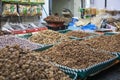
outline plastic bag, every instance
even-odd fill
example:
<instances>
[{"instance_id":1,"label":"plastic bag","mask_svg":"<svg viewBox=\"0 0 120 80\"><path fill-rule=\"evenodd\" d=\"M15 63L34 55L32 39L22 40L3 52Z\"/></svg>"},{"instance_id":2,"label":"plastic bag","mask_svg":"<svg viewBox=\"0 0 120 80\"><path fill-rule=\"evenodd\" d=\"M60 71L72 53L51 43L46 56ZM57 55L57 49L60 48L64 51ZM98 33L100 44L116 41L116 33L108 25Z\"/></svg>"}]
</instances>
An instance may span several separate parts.
<instances>
[{"instance_id":1,"label":"plastic bag","mask_svg":"<svg viewBox=\"0 0 120 80\"><path fill-rule=\"evenodd\" d=\"M12 1L10 0L1 0L7 2Z\"/></svg>"},{"instance_id":2,"label":"plastic bag","mask_svg":"<svg viewBox=\"0 0 120 80\"><path fill-rule=\"evenodd\" d=\"M29 16L30 14L30 6L19 5L19 12L20 16L27 16L25 15Z\"/></svg>"},{"instance_id":3,"label":"plastic bag","mask_svg":"<svg viewBox=\"0 0 120 80\"><path fill-rule=\"evenodd\" d=\"M37 0L30 0L31 3L37 3Z\"/></svg>"},{"instance_id":4,"label":"plastic bag","mask_svg":"<svg viewBox=\"0 0 120 80\"><path fill-rule=\"evenodd\" d=\"M40 6L32 6L31 9L31 16L39 15L40 17L42 15L41 8Z\"/></svg>"},{"instance_id":5,"label":"plastic bag","mask_svg":"<svg viewBox=\"0 0 120 80\"><path fill-rule=\"evenodd\" d=\"M11 16L11 15L15 16L19 16L18 12L17 11L17 6L14 4L4 4L3 8L3 12L2 15L5 16Z\"/></svg>"},{"instance_id":6,"label":"plastic bag","mask_svg":"<svg viewBox=\"0 0 120 80\"><path fill-rule=\"evenodd\" d=\"M20 2L20 0L11 0L9 1L16 2Z\"/></svg>"},{"instance_id":7,"label":"plastic bag","mask_svg":"<svg viewBox=\"0 0 120 80\"><path fill-rule=\"evenodd\" d=\"M29 2L29 0L21 0L21 2Z\"/></svg>"},{"instance_id":8,"label":"plastic bag","mask_svg":"<svg viewBox=\"0 0 120 80\"><path fill-rule=\"evenodd\" d=\"M39 4L40 3L45 3L45 0L37 0Z\"/></svg>"},{"instance_id":9,"label":"plastic bag","mask_svg":"<svg viewBox=\"0 0 120 80\"><path fill-rule=\"evenodd\" d=\"M85 26L82 26L81 29L83 30L96 30L98 28L93 24L89 24Z\"/></svg>"}]
</instances>

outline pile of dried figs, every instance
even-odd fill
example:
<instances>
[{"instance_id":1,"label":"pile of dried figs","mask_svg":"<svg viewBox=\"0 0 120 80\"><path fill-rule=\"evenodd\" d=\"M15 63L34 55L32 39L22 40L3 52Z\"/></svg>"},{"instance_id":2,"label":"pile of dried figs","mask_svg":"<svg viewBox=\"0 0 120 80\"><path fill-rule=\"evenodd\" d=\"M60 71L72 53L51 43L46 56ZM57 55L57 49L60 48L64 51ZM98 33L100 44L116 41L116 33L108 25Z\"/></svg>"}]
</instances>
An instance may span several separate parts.
<instances>
[{"instance_id":1,"label":"pile of dried figs","mask_svg":"<svg viewBox=\"0 0 120 80\"><path fill-rule=\"evenodd\" d=\"M32 43L28 40L16 37L12 36L8 36L10 35L6 36L8 35L4 36L0 36L0 48L2 48L8 45L12 46L13 45L18 44L16 45L20 45L20 47L24 49L24 48L32 50L37 49L43 46L44 45L40 45L38 44Z\"/></svg>"},{"instance_id":2,"label":"pile of dried figs","mask_svg":"<svg viewBox=\"0 0 120 80\"><path fill-rule=\"evenodd\" d=\"M38 33L33 35L28 39L31 41L36 43L45 44L53 44L60 41L65 41L70 39L65 35L55 31L49 30L43 30L45 31L41 31Z\"/></svg>"},{"instance_id":3,"label":"pile of dried figs","mask_svg":"<svg viewBox=\"0 0 120 80\"><path fill-rule=\"evenodd\" d=\"M85 43L90 46L96 49L109 51L114 52L120 52L120 34L116 34L118 35L106 36L101 36L94 38L82 41L84 43Z\"/></svg>"},{"instance_id":4,"label":"pile of dried figs","mask_svg":"<svg viewBox=\"0 0 120 80\"><path fill-rule=\"evenodd\" d=\"M50 60L58 64L66 66L71 68L78 69L82 69L87 68L91 66L105 61L111 59L115 57L116 56L114 56L111 54L109 54L105 52L97 51L91 48L87 45L83 43L82 43L79 41L65 41L67 42L62 42L62 43L55 46L45 51L42 52L43 56L46 55L44 56L48 56L49 60Z\"/></svg>"},{"instance_id":5,"label":"pile of dried figs","mask_svg":"<svg viewBox=\"0 0 120 80\"><path fill-rule=\"evenodd\" d=\"M16 46L6 46L5 48L1 49L0 50L0 80L71 80L68 76L57 68L52 66L52 65L48 63L48 61L43 58L39 55L28 51L29 50L24 50L19 47L20 46L14 45Z\"/></svg>"},{"instance_id":6,"label":"pile of dried figs","mask_svg":"<svg viewBox=\"0 0 120 80\"><path fill-rule=\"evenodd\" d=\"M67 36L71 36L79 38L84 38L85 37L92 36L92 33L90 33L79 31L68 31L70 32L66 33Z\"/></svg>"}]
</instances>

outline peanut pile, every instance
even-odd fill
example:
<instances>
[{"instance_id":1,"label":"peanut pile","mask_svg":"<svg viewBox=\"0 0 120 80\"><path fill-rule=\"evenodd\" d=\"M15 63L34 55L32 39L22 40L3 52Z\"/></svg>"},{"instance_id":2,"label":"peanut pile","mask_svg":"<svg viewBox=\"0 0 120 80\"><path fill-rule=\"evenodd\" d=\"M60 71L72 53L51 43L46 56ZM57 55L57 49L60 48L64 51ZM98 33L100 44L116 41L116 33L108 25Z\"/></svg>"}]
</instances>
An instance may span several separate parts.
<instances>
[{"instance_id":1,"label":"peanut pile","mask_svg":"<svg viewBox=\"0 0 120 80\"><path fill-rule=\"evenodd\" d=\"M45 44L53 44L60 41L64 41L69 40L67 36L58 32L50 30L43 30L45 31L41 31L37 34L32 35L29 39L31 41L36 43Z\"/></svg>"},{"instance_id":2,"label":"peanut pile","mask_svg":"<svg viewBox=\"0 0 120 80\"><path fill-rule=\"evenodd\" d=\"M40 56L40 55L27 51L29 50L24 50L19 47L19 46L16 45L11 47L10 46L6 46L6 47L0 50L0 80L71 80L68 76L57 68L52 66L52 65L48 63L48 61L41 57Z\"/></svg>"},{"instance_id":3,"label":"peanut pile","mask_svg":"<svg viewBox=\"0 0 120 80\"><path fill-rule=\"evenodd\" d=\"M43 57L44 55L49 57L49 61L50 60L57 63L58 64L66 66L71 68L78 69L82 69L87 68L93 65L97 64L101 62L103 62L110 59L114 58L115 56L112 55L104 52L94 50L89 47L89 46L78 41L68 41L70 42L66 41L68 42L64 42L51 48L47 50L42 52Z\"/></svg>"}]
</instances>

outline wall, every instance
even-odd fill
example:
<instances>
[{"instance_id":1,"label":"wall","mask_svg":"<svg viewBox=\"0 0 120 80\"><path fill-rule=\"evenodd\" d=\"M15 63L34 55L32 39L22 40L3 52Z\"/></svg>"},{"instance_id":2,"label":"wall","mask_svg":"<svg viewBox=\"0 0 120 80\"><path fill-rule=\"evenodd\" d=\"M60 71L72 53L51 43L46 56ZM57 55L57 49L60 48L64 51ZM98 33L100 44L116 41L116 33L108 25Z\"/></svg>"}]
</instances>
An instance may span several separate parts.
<instances>
[{"instance_id":1,"label":"wall","mask_svg":"<svg viewBox=\"0 0 120 80\"><path fill-rule=\"evenodd\" d=\"M89 6L99 9L104 9L105 7L105 0L92 0L91 5Z\"/></svg>"},{"instance_id":2,"label":"wall","mask_svg":"<svg viewBox=\"0 0 120 80\"><path fill-rule=\"evenodd\" d=\"M120 0L107 0L107 8L105 9L112 10L120 10ZM93 7L100 9L104 9L105 7L105 0L93 0L94 2L94 4L90 6Z\"/></svg>"},{"instance_id":3,"label":"wall","mask_svg":"<svg viewBox=\"0 0 120 80\"><path fill-rule=\"evenodd\" d=\"M107 9L112 10L120 10L120 0L108 0L107 7Z\"/></svg>"},{"instance_id":4,"label":"wall","mask_svg":"<svg viewBox=\"0 0 120 80\"><path fill-rule=\"evenodd\" d=\"M81 4L81 0L74 0L74 17L76 17L80 18L80 10Z\"/></svg>"},{"instance_id":5,"label":"wall","mask_svg":"<svg viewBox=\"0 0 120 80\"><path fill-rule=\"evenodd\" d=\"M44 20L43 19L47 17L49 14L49 0L45 0L45 4L43 6L44 9L42 11L42 15L40 20L42 21L40 22L44 22ZM44 10L45 8L45 12Z\"/></svg>"},{"instance_id":6,"label":"wall","mask_svg":"<svg viewBox=\"0 0 120 80\"><path fill-rule=\"evenodd\" d=\"M59 13L60 16L62 12L63 7L64 8L66 8L71 10L73 14L74 12L74 0L55 0L51 1L53 2L52 6L53 4L52 9L53 15L55 13Z\"/></svg>"},{"instance_id":7,"label":"wall","mask_svg":"<svg viewBox=\"0 0 120 80\"><path fill-rule=\"evenodd\" d=\"M58 13L61 15L63 15L61 13L63 8L67 8L70 9L74 16L75 17L79 17L80 16L79 9L81 5L80 1L82 0L63 0L57 1L59 0L53 0L53 5L52 3L53 6L52 7L53 9L52 10L53 14L57 12Z\"/></svg>"}]
</instances>

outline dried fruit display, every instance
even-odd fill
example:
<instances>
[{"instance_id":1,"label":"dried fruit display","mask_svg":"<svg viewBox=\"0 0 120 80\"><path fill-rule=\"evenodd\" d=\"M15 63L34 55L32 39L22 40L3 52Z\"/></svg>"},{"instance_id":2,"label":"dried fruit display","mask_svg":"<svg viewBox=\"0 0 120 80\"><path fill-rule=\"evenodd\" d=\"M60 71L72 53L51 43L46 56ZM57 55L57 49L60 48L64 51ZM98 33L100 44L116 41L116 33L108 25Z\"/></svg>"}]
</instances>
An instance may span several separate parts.
<instances>
[{"instance_id":1,"label":"dried fruit display","mask_svg":"<svg viewBox=\"0 0 120 80\"><path fill-rule=\"evenodd\" d=\"M65 18L58 16L51 15L51 16L46 17L44 20L47 22L65 22Z\"/></svg>"},{"instance_id":2,"label":"dried fruit display","mask_svg":"<svg viewBox=\"0 0 120 80\"><path fill-rule=\"evenodd\" d=\"M92 33L90 33L79 31L69 31L69 32L65 34L68 36L72 36L80 38L87 37L92 35Z\"/></svg>"},{"instance_id":3,"label":"dried fruit display","mask_svg":"<svg viewBox=\"0 0 120 80\"><path fill-rule=\"evenodd\" d=\"M50 30L44 30L42 31L41 31L37 34L32 35L29 39L31 41L36 43L45 44L53 44L57 42L62 41L69 40L67 36L58 32Z\"/></svg>"},{"instance_id":4,"label":"dried fruit display","mask_svg":"<svg viewBox=\"0 0 120 80\"><path fill-rule=\"evenodd\" d=\"M96 49L109 51L114 52L120 52L120 34L116 34L118 35L106 36L102 36L90 39L83 41L83 43L85 43Z\"/></svg>"},{"instance_id":5,"label":"dried fruit display","mask_svg":"<svg viewBox=\"0 0 120 80\"><path fill-rule=\"evenodd\" d=\"M64 26L64 23L69 21L70 20L63 17L51 15L51 16L46 17L44 20L47 22L47 26L52 27L60 27Z\"/></svg>"},{"instance_id":6,"label":"dried fruit display","mask_svg":"<svg viewBox=\"0 0 120 80\"><path fill-rule=\"evenodd\" d=\"M91 49L88 45L84 45L86 44L79 42L81 41L66 41L68 42L64 42L51 48L47 50L42 52L43 57L44 56L48 56L48 59L52 61L57 63L58 64L70 67L71 68L78 69L82 69L87 68L93 65L97 64L101 62L103 62L110 59L114 58L115 56L112 55L104 52L98 51Z\"/></svg>"},{"instance_id":7,"label":"dried fruit display","mask_svg":"<svg viewBox=\"0 0 120 80\"><path fill-rule=\"evenodd\" d=\"M0 30L0 36L12 34L9 32Z\"/></svg>"},{"instance_id":8,"label":"dried fruit display","mask_svg":"<svg viewBox=\"0 0 120 80\"><path fill-rule=\"evenodd\" d=\"M20 45L20 47L24 49L25 48L32 50L37 49L43 46L44 45L40 45L33 43L32 43L29 41L25 39L18 38L13 36L9 36L5 35L7 36L0 36L0 48L2 48L8 45L12 46L13 45L18 44L16 45Z\"/></svg>"},{"instance_id":9,"label":"dried fruit display","mask_svg":"<svg viewBox=\"0 0 120 80\"><path fill-rule=\"evenodd\" d=\"M0 50L0 80L71 80L67 75L58 69L59 68L54 67L48 63L48 61L44 59L37 54L32 53L26 50L21 49L19 46L15 46L11 47L8 46Z\"/></svg>"}]
</instances>

